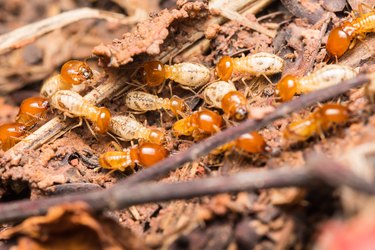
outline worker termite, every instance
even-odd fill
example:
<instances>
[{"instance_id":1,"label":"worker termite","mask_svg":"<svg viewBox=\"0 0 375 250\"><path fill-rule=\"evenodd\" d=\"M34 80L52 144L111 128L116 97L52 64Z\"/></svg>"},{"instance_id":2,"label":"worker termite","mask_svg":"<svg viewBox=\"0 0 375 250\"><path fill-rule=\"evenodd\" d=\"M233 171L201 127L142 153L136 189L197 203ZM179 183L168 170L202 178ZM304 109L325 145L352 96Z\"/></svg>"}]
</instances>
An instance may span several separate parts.
<instances>
[{"instance_id":1,"label":"worker termite","mask_svg":"<svg viewBox=\"0 0 375 250\"><path fill-rule=\"evenodd\" d=\"M28 127L30 127L36 124L39 120L43 119L49 107L49 102L46 98L40 97L31 97L22 101L18 114L16 118L16 122L23 124Z\"/></svg>"},{"instance_id":2,"label":"worker termite","mask_svg":"<svg viewBox=\"0 0 375 250\"><path fill-rule=\"evenodd\" d=\"M149 128L144 126L139 122L133 118L126 116L121 115L117 116L113 116L110 121L109 128L110 132L120 137L120 140L130 141L135 139L139 139L157 144L161 144L165 139L165 130L158 128Z\"/></svg>"},{"instance_id":3,"label":"worker termite","mask_svg":"<svg viewBox=\"0 0 375 250\"><path fill-rule=\"evenodd\" d=\"M109 169L113 172L117 170L120 171L124 171L130 167L133 171L136 164L138 164L143 167L149 167L164 159L168 156L168 151L161 145L153 143L147 142L135 147L125 149L121 151L112 151L101 154L99 158L99 163L102 168Z\"/></svg>"},{"instance_id":4,"label":"worker termite","mask_svg":"<svg viewBox=\"0 0 375 250\"><path fill-rule=\"evenodd\" d=\"M64 63L59 74L51 77L45 81L42 87L40 92L41 96L48 98L52 96L56 92L59 90L72 90L78 92L84 89L86 87L81 84L88 80L92 79L93 73L90 67L84 62L76 60L71 60Z\"/></svg>"},{"instance_id":5,"label":"worker termite","mask_svg":"<svg viewBox=\"0 0 375 250\"><path fill-rule=\"evenodd\" d=\"M142 112L161 109L170 110L173 114L178 115L184 114L187 110L187 106L183 100L177 96L173 96L169 99L170 98L161 98L155 95L140 91L132 91L127 94L125 98L125 102L128 108L138 111L144 111Z\"/></svg>"},{"instance_id":6,"label":"worker termite","mask_svg":"<svg viewBox=\"0 0 375 250\"><path fill-rule=\"evenodd\" d=\"M20 141L22 136L26 135L27 131L27 126L23 124L19 123L7 123L0 126L0 136L1 148L5 151L12 147L19 141Z\"/></svg>"},{"instance_id":7,"label":"worker termite","mask_svg":"<svg viewBox=\"0 0 375 250\"><path fill-rule=\"evenodd\" d=\"M64 115L71 117L81 117L91 121L95 124L95 129L97 132L102 134L108 131L111 118L110 112L107 108L103 107L97 107L88 102L84 100L82 96L77 93L73 91L67 90L60 90L53 94L50 101L51 106L55 108L64 112Z\"/></svg>"},{"instance_id":8,"label":"worker termite","mask_svg":"<svg viewBox=\"0 0 375 250\"><path fill-rule=\"evenodd\" d=\"M284 138L294 141L304 141L312 136L317 134L322 135L323 131L327 130L335 124L340 124L346 122L349 118L349 113L348 109L344 106L339 104L330 103L317 108L314 112L307 117L303 119L290 123L286 128L284 132Z\"/></svg>"},{"instance_id":9,"label":"worker termite","mask_svg":"<svg viewBox=\"0 0 375 250\"><path fill-rule=\"evenodd\" d=\"M357 74L356 71L349 67L341 65L328 65L304 77L299 77L291 75L286 75L277 83L276 88L276 92L280 97L282 101L287 101L292 99L295 94L307 93L333 85L338 84L342 81L354 78Z\"/></svg>"},{"instance_id":10,"label":"worker termite","mask_svg":"<svg viewBox=\"0 0 375 250\"><path fill-rule=\"evenodd\" d=\"M227 81L231 78L232 74L239 74L256 76L257 77L262 75L266 76L282 72L284 65L284 60L276 55L264 52L262 52L238 58L232 58L228 56L225 56L221 58L216 67L216 72L218 76L221 80Z\"/></svg>"},{"instance_id":11,"label":"worker termite","mask_svg":"<svg viewBox=\"0 0 375 250\"><path fill-rule=\"evenodd\" d=\"M172 80L186 87L190 87L194 88L206 84L210 79L210 70L206 67L200 64L190 63L182 63L171 65L165 65L159 61L150 61L145 63L144 64L144 71L143 71L145 83L149 86L152 87L161 85L166 79Z\"/></svg>"},{"instance_id":12,"label":"worker termite","mask_svg":"<svg viewBox=\"0 0 375 250\"><path fill-rule=\"evenodd\" d=\"M215 112L205 109L206 110L197 111L190 115L186 117L175 122L172 128L173 134L176 136L183 136L181 135L189 136L193 136L193 138L197 140L201 138L202 136L215 133L219 131L222 125L223 121L221 116Z\"/></svg>"},{"instance_id":13,"label":"worker termite","mask_svg":"<svg viewBox=\"0 0 375 250\"><path fill-rule=\"evenodd\" d=\"M338 58L342 56L347 50L353 48L357 39L359 40L363 40L368 32L375 32L375 11L371 8L372 11L368 13L363 13L362 8L363 4L359 4L359 8L360 16L356 18L346 21L342 22L338 27L333 28L329 34L326 46L326 49L329 55Z\"/></svg>"},{"instance_id":14,"label":"worker termite","mask_svg":"<svg viewBox=\"0 0 375 250\"><path fill-rule=\"evenodd\" d=\"M237 91L233 83L228 82L224 81L219 81L211 84L205 88L202 94L203 98L207 104L223 110L224 112L229 118L233 118L237 121L241 121L247 118L248 114L248 105L246 97L241 92Z\"/></svg>"}]
</instances>

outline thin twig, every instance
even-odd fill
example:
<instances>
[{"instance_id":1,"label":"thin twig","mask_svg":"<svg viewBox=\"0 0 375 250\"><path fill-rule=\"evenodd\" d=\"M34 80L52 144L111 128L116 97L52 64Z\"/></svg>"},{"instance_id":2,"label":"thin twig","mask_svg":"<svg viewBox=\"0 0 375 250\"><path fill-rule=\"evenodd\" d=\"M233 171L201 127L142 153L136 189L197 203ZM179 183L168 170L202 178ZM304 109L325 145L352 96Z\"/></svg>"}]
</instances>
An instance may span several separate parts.
<instances>
[{"instance_id":1,"label":"thin twig","mask_svg":"<svg viewBox=\"0 0 375 250\"><path fill-rule=\"evenodd\" d=\"M277 119L297 110L339 95L354 87L358 87L369 81L367 75L359 75L356 79L345 81L340 84L307 94L282 105L273 112L266 116L261 120L248 120L236 127L232 127L211 137L193 146L186 151L178 154L163 161L151 168L146 169L117 184L112 188L104 191L81 194L77 194L35 201L21 201L0 206L0 222L11 221L45 213L48 208L54 205L67 202L82 201L86 202L95 210L99 211L105 209L118 209L141 203L199 196L223 192L231 192L251 189L301 185L311 179L311 171L321 179L334 184L345 184L362 191L369 193L374 193L374 188L365 182L337 164L332 167L333 171L328 171L331 164L327 166L321 162L313 162L313 167L308 169L291 169L287 168L275 170L265 170L253 173L245 173L227 177L218 177L188 182L170 184L158 183L135 183L154 179L179 167L184 163L195 160L199 157L208 153L213 149L232 140L246 132L258 129Z\"/></svg>"},{"instance_id":2,"label":"thin twig","mask_svg":"<svg viewBox=\"0 0 375 250\"><path fill-rule=\"evenodd\" d=\"M291 168L287 167L271 170L267 169L250 172L241 173L230 176L225 176L206 178L197 180L174 183L140 183L129 187L125 187L124 183L115 185L113 188L107 190L61 196L33 201L21 201L0 205L0 223L18 220L37 215L45 214L49 207L70 202L81 201L85 202L95 211L122 209L135 205L154 202L168 201L178 199L186 199L228 192L235 192L270 188L291 187L308 187L322 180L331 185L345 185L368 194L375 194L375 186L368 183L345 168L338 164L331 161L326 162L326 159L318 157L320 160L314 162L312 166L297 168Z\"/></svg>"},{"instance_id":3,"label":"thin twig","mask_svg":"<svg viewBox=\"0 0 375 250\"><path fill-rule=\"evenodd\" d=\"M113 22L130 25L145 19L147 15L143 13L137 13L133 16L128 17L121 14L88 8L82 8L62 13L22 27L7 33L0 36L0 55L10 50L18 48L28 44L37 38L47 33L84 19L102 19Z\"/></svg>"}]
</instances>

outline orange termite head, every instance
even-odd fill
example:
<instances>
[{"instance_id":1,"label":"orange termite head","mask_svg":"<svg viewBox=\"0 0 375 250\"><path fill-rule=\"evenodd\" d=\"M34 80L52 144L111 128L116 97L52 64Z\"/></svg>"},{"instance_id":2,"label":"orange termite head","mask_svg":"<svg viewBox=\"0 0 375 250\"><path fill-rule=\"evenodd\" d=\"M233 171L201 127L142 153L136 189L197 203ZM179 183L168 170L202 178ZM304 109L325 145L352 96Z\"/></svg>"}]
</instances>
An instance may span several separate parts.
<instances>
[{"instance_id":1,"label":"orange termite head","mask_svg":"<svg viewBox=\"0 0 375 250\"><path fill-rule=\"evenodd\" d=\"M180 98L176 96L172 96L170 100L170 108L172 112L176 115L180 115L186 111L187 110L187 106L183 99Z\"/></svg>"},{"instance_id":2,"label":"orange termite head","mask_svg":"<svg viewBox=\"0 0 375 250\"><path fill-rule=\"evenodd\" d=\"M72 60L65 62L61 69L61 75L62 79L68 83L75 85L79 85L80 84L84 81L91 79L93 77L93 73L90 67L84 62L76 60Z\"/></svg>"},{"instance_id":3,"label":"orange termite head","mask_svg":"<svg viewBox=\"0 0 375 250\"><path fill-rule=\"evenodd\" d=\"M355 29L349 21L345 22L339 26L332 29L328 37L326 48L327 51L330 56L338 58L340 57L349 49L351 42L355 36L354 31L355 33Z\"/></svg>"},{"instance_id":4,"label":"orange termite head","mask_svg":"<svg viewBox=\"0 0 375 250\"><path fill-rule=\"evenodd\" d=\"M237 91L231 91L225 95L222 100L221 103L222 108L225 114L226 114L230 117L232 117L237 121L241 121L247 118L248 114L247 104L247 100L246 98L241 92Z\"/></svg>"},{"instance_id":5,"label":"orange termite head","mask_svg":"<svg viewBox=\"0 0 375 250\"><path fill-rule=\"evenodd\" d=\"M224 81L228 81L232 75L234 66L233 65L233 60L231 57L227 56L223 56L219 61L216 67L216 73L219 78Z\"/></svg>"},{"instance_id":6,"label":"orange termite head","mask_svg":"<svg viewBox=\"0 0 375 250\"><path fill-rule=\"evenodd\" d=\"M99 133L102 134L106 133L108 131L111 118L111 114L109 110L108 109L104 107L100 107L99 109L98 116L96 122L95 130Z\"/></svg>"},{"instance_id":7,"label":"orange termite head","mask_svg":"<svg viewBox=\"0 0 375 250\"><path fill-rule=\"evenodd\" d=\"M23 124L14 122L15 123L7 123L0 126L0 143L3 150L5 151L12 147L17 141L17 138L21 137L25 135L27 131L27 127Z\"/></svg>"},{"instance_id":8,"label":"orange termite head","mask_svg":"<svg viewBox=\"0 0 375 250\"><path fill-rule=\"evenodd\" d=\"M316 117L322 119L326 122L342 123L347 121L349 118L349 112L347 107L340 104L334 103L328 103L318 108L318 109L315 113Z\"/></svg>"},{"instance_id":9,"label":"orange termite head","mask_svg":"<svg viewBox=\"0 0 375 250\"><path fill-rule=\"evenodd\" d=\"M158 128L151 128L150 131L149 138L148 138L151 143L160 144L162 144L165 140L165 133L167 133L163 130Z\"/></svg>"},{"instance_id":10,"label":"orange termite head","mask_svg":"<svg viewBox=\"0 0 375 250\"><path fill-rule=\"evenodd\" d=\"M31 97L22 101L16 120L19 123L23 124L27 126L33 126L38 120L38 119L42 118L49 107L49 103L48 99L41 97Z\"/></svg>"},{"instance_id":11,"label":"orange termite head","mask_svg":"<svg viewBox=\"0 0 375 250\"><path fill-rule=\"evenodd\" d=\"M240 136L236 141L236 148L237 148L248 153L261 153L265 151L266 149L266 143L262 135L255 131L252 132L248 133L247 133Z\"/></svg>"},{"instance_id":12,"label":"orange termite head","mask_svg":"<svg viewBox=\"0 0 375 250\"><path fill-rule=\"evenodd\" d=\"M164 159L168 156L169 152L161 145L153 143L148 142L142 144L138 146L138 158L139 162L143 167L147 167L151 166Z\"/></svg>"},{"instance_id":13,"label":"orange termite head","mask_svg":"<svg viewBox=\"0 0 375 250\"><path fill-rule=\"evenodd\" d=\"M290 75L286 75L277 83L276 88L276 94L279 95L282 100L283 101L287 101L291 100L296 93L297 91L297 78L294 76Z\"/></svg>"},{"instance_id":14,"label":"orange termite head","mask_svg":"<svg viewBox=\"0 0 375 250\"><path fill-rule=\"evenodd\" d=\"M191 126L197 128L204 133L212 134L217 132L221 128L222 124L223 121L221 116L215 112L206 109L204 110L195 112L191 117Z\"/></svg>"},{"instance_id":15,"label":"orange termite head","mask_svg":"<svg viewBox=\"0 0 375 250\"><path fill-rule=\"evenodd\" d=\"M147 85L152 87L161 85L164 82L165 78L165 68L162 62L158 61L151 61L144 63L143 68L144 66L143 73L144 80Z\"/></svg>"}]
</instances>

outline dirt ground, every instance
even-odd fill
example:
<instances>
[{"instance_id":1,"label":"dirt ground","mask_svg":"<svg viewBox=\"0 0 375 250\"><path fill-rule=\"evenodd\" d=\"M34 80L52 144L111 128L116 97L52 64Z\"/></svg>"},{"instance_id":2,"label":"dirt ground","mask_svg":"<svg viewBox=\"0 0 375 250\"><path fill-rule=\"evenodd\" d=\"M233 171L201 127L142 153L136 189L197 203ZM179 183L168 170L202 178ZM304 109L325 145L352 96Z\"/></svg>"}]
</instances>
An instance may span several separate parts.
<instances>
[{"instance_id":1,"label":"dirt ground","mask_svg":"<svg viewBox=\"0 0 375 250\"><path fill-rule=\"evenodd\" d=\"M129 83L130 88L136 88L142 77L137 70L146 60L157 59L165 63L194 62L203 64L213 70L222 55L238 56L261 52L275 53L286 61L283 73L271 77L272 85L263 77L238 78L235 84L240 91L247 92L251 116L261 118L280 104L273 87L283 75L292 73L300 77L327 64L325 46L329 31L343 19L358 4L354 1L315 1L311 0L251 1L240 12L248 24L233 14L231 20L222 18L218 9L209 9L207 1L144 1L141 6L139 1L88 1L72 0L66 1L14 0L0 2L0 35L62 12L83 7L90 7L131 16L140 10L150 15L149 19L140 18L139 23L128 25L94 19L83 20L48 33L18 49L0 53L0 124L15 120L21 100L37 95L44 80L57 73L64 62L70 59L86 59L90 66L107 79L116 79L113 84ZM317 185L305 189L293 187L253 191L134 206L126 210L107 212L101 215L90 215L85 206L81 204L57 208L43 220L44 230L52 233L54 225L63 225L70 229L70 235L36 233L30 234L27 226L18 228L16 224L4 224L2 229L14 229L14 233L0 244L5 249L18 244L18 249L63 249L65 237L72 245L72 249L121 249L312 249L339 249L343 246L353 247L359 244L375 244L371 237L375 231L375 217L370 211L374 208L373 199L348 189ZM302 169L311 153L319 152L343 164L367 180L374 181L373 160L375 119L374 106L364 88L354 89L332 100L346 105L350 112L350 121L325 132L324 136L314 136L303 142L293 143L284 139L282 132L290 122L310 114L317 106L311 107L267 125L260 131L272 152L253 155L245 155L234 150L216 155L210 154L184 166L158 181L175 182L263 169L274 169L286 166ZM12 157L6 152L0 152L1 179L0 198L2 204L23 199L36 199L81 191L107 189L132 174L117 172L109 175L107 170L98 168L97 156L112 149L113 138L106 135L93 136L85 124L32 149L26 149ZM195 144L191 137L174 138L170 130L176 118L164 111L133 114L136 119L150 126L163 127L169 140L165 145L171 156L183 151ZM355 68L361 72L374 72L374 52L375 36L369 33L364 42L360 42L337 62ZM172 93L186 99L191 109L196 110L207 106L199 97L199 89L185 89L171 82L159 91L150 87L145 90L163 97L170 97ZM100 105L108 107L112 114L132 114L125 105L123 95L105 95ZM56 116L63 116L53 109L31 132L35 131ZM86 235L98 235L98 243L84 244ZM120 142L122 147L129 147L131 142ZM73 234L83 229L89 233ZM227 121L226 127L237 125ZM346 240L349 234L354 235L352 240ZM99 85L99 81L96 86L91 86L87 93ZM212 73L211 81L217 77Z\"/></svg>"}]
</instances>

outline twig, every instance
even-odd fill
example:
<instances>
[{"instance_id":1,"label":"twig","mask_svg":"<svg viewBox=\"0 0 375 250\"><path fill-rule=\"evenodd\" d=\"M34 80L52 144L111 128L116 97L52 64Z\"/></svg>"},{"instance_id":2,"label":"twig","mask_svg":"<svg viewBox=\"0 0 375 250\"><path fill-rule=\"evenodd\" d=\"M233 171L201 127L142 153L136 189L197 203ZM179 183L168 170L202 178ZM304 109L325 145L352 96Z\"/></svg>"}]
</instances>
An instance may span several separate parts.
<instances>
[{"instance_id":1,"label":"twig","mask_svg":"<svg viewBox=\"0 0 375 250\"><path fill-rule=\"evenodd\" d=\"M69 11L65 12L22 27L10 32L0 36L0 55L12 49L15 49L23 46L33 41L37 38L47 33L52 31L63 27L75 22L85 19L102 19L106 20L110 22L114 22L124 24L133 24L147 18L147 14L137 13L132 16L128 17L121 14L99 10L88 8L82 8Z\"/></svg>"},{"instance_id":2,"label":"twig","mask_svg":"<svg viewBox=\"0 0 375 250\"><path fill-rule=\"evenodd\" d=\"M264 170L253 173L243 173L228 177L218 177L188 182L169 184L159 183L135 183L156 178L178 168L184 163L195 160L199 157L208 153L213 149L232 140L246 132L258 129L277 119L297 110L339 95L354 87L358 87L369 81L367 75L359 75L356 79L345 81L340 84L307 94L281 106L261 120L248 120L236 127L232 127L209 138L204 141L193 146L185 152L178 154L163 161L151 168L146 169L117 184L112 188L104 191L72 195L34 201L21 201L0 206L0 222L10 221L44 213L51 206L67 202L82 201L87 202L94 210L117 209L146 202L159 201L181 198L187 198L223 192L230 192L260 188L265 188L302 185L312 178L310 171L314 171L314 175L330 183L337 184L345 184L362 191L369 193L375 193L374 187L365 182L337 164L329 172L329 167L333 163L323 164L327 161L313 162L312 168L293 169L287 168L275 170Z\"/></svg>"},{"instance_id":3,"label":"twig","mask_svg":"<svg viewBox=\"0 0 375 250\"><path fill-rule=\"evenodd\" d=\"M185 163L196 160L198 158L207 154L211 151L219 146L229 142L247 132L257 130L267 125L276 120L286 116L291 113L319 102L322 102L345 92L352 88L358 87L370 81L366 75L359 75L357 78L345 81L339 84L317 91L307 94L281 105L273 112L267 115L261 120L250 119L242 123L235 127L231 127L221 132L216 134L201 142L193 146L187 150L172 157L170 157L160 162L153 167L146 169L131 176L123 181L130 185L137 182L151 180L167 174L171 171L176 169Z\"/></svg>"},{"instance_id":4,"label":"twig","mask_svg":"<svg viewBox=\"0 0 375 250\"><path fill-rule=\"evenodd\" d=\"M326 162L326 159L319 157L319 160L314 162L312 166L297 168L291 168L287 167L269 170L268 169L251 172L241 173L230 176L224 176L174 183L141 183L127 187L124 183L115 185L113 188L106 190L80 194L75 194L31 201L21 201L0 205L0 223L18 220L32 216L44 214L52 206L69 202L82 201L87 203L95 211L122 209L135 205L154 202L168 201L178 199L186 199L228 192L236 192L250 190L286 187L307 187L315 184L320 180L324 180L327 184L334 185L346 185L360 191L370 194L375 194L375 186L368 183L340 165L331 161Z\"/></svg>"}]
</instances>

